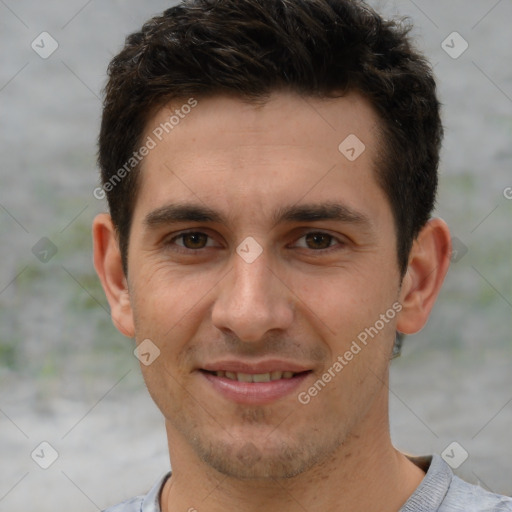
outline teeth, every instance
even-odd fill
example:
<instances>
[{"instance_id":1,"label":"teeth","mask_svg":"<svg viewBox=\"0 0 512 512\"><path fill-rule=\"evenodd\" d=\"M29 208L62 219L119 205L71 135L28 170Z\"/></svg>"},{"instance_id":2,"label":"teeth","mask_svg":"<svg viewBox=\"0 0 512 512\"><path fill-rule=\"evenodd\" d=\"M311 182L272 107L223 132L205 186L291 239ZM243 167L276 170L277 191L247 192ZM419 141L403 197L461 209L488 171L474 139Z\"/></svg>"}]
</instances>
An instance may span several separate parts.
<instances>
[{"instance_id":1,"label":"teeth","mask_svg":"<svg viewBox=\"0 0 512 512\"><path fill-rule=\"evenodd\" d=\"M254 374L252 377L252 381L255 382L269 382L271 378L271 374L270 373L266 373L264 374Z\"/></svg>"},{"instance_id":2,"label":"teeth","mask_svg":"<svg viewBox=\"0 0 512 512\"><path fill-rule=\"evenodd\" d=\"M236 380L240 382L250 382L254 383L263 382L268 382L277 380L282 379L289 379L294 376L294 372L288 371L283 372L281 371L273 371L269 373L255 374L247 374L239 372L238 373L227 371L216 371L215 373L217 377L227 378L231 380Z\"/></svg>"}]
</instances>

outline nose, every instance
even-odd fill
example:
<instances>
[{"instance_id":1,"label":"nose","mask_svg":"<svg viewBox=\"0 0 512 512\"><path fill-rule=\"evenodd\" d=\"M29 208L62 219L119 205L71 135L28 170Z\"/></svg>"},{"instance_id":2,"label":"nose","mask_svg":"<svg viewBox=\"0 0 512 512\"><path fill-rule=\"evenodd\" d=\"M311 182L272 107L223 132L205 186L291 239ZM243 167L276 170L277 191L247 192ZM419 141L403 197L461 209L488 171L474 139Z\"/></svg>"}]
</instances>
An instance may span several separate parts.
<instances>
[{"instance_id":1,"label":"nose","mask_svg":"<svg viewBox=\"0 0 512 512\"><path fill-rule=\"evenodd\" d=\"M278 276L276 270L271 268L265 250L255 260L250 263L246 261L236 252L233 256L233 268L225 278L219 284L220 290L212 311L212 322L216 327L224 332L228 331L244 342L254 342L262 340L268 332L276 329L285 330L292 324L294 312L293 307L293 295L287 286Z\"/></svg>"}]
</instances>

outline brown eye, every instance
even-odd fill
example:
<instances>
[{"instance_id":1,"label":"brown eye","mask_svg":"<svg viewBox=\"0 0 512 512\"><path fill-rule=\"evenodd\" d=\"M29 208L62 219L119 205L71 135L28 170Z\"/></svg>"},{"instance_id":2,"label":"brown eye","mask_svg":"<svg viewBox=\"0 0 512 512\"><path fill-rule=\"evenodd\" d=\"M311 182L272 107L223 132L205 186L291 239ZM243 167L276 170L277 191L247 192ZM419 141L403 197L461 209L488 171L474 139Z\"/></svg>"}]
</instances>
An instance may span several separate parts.
<instances>
[{"instance_id":1,"label":"brown eye","mask_svg":"<svg viewBox=\"0 0 512 512\"><path fill-rule=\"evenodd\" d=\"M316 249L325 249L330 247L333 237L329 234L318 232L313 232L306 235L305 234L306 242L309 248Z\"/></svg>"},{"instance_id":2,"label":"brown eye","mask_svg":"<svg viewBox=\"0 0 512 512\"><path fill-rule=\"evenodd\" d=\"M163 242L165 250L171 251L178 253L195 257L202 257L207 255L211 255L211 250L218 249L222 249L222 245L217 242L217 236L208 234L208 232L192 231L183 231L177 234Z\"/></svg>"},{"instance_id":3,"label":"brown eye","mask_svg":"<svg viewBox=\"0 0 512 512\"><path fill-rule=\"evenodd\" d=\"M187 233L184 233L175 238L181 238L183 241L183 246L188 249L200 249L205 247L208 239L208 235L200 232L191 232Z\"/></svg>"}]
</instances>

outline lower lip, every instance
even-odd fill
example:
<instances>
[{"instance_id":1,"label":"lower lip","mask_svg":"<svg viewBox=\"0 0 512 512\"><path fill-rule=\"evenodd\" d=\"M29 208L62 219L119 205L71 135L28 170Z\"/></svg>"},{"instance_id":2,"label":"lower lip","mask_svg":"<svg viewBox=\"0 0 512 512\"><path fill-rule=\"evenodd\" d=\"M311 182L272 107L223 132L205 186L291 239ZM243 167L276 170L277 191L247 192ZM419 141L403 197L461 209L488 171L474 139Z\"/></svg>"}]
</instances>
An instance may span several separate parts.
<instances>
[{"instance_id":1,"label":"lower lip","mask_svg":"<svg viewBox=\"0 0 512 512\"><path fill-rule=\"evenodd\" d=\"M198 372L208 380L215 390L219 392L226 398L237 403L242 404L262 405L271 403L288 395L296 391L310 374L312 372L305 372L289 379L283 379L267 382L254 383L242 382L214 375L205 371Z\"/></svg>"}]
</instances>

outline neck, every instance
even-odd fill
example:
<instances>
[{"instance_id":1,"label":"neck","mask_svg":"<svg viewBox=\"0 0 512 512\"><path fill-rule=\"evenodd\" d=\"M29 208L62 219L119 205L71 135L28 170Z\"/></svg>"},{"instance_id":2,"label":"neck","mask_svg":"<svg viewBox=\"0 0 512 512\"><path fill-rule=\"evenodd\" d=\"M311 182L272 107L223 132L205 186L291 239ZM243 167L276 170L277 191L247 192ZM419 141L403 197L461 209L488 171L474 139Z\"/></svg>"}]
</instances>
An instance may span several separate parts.
<instances>
[{"instance_id":1,"label":"neck","mask_svg":"<svg viewBox=\"0 0 512 512\"><path fill-rule=\"evenodd\" d=\"M256 512L263 509L269 512L285 510L292 512L324 512L363 511L396 512L404 504L420 483L426 474L392 446L388 427L386 402L384 410L369 412L370 417L349 437L330 458L296 477L279 480L243 480L225 476L200 461L184 440L168 423L167 428L172 464L172 476L164 487L161 500L163 512L186 510L202 512L216 512L241 509L248 512Z\"/></svg>"}]
</instances>

